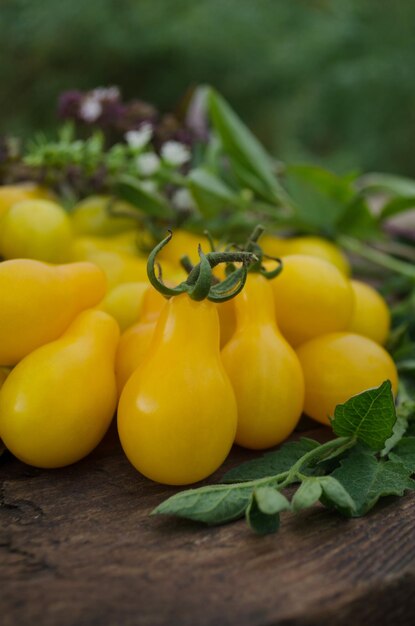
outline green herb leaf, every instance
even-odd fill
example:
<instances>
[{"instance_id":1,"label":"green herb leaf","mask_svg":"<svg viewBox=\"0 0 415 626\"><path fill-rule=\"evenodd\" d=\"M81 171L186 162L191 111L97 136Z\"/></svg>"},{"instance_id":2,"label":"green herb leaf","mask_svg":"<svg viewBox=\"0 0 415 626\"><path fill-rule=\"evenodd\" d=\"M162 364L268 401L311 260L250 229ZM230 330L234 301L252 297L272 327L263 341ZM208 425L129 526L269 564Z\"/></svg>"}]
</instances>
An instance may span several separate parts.
<instances>
[{"instance_id":1,"label":"green herb leaf","mask_svg":"<svg viewBox=\"0 0 415 626\"><path fill-rule=\"evenodd\" d=\"M217 485L202 487L198 489L191 489L177 493L163 502L153 510L152 514L172 515L192 520L203 522L210 525L221 524L235 520L244 516L247 507L251 499L255 486L251 484L247 486L243 485Z\"/></svg>"},{"instance_id":2,"label":"green herb leaf","mask_svg":"<svg viewBox=\"0 0 415 626\"><path fill-rule=\"evenodd\" d=\"M348 436L364 443L374 450L382 450L387 439L391 437L396 418L395 406L390 383L388 379L377 388L368 390L347 400L344 404L338 405L335 409L332 425L334 432L339 436Z\"/></svg>"},{"instance_id":3,"label":"green herb leaf","mask_svg":"<svg viewBox=\"0 0 415 626\"><path fill-rule=\"evenodd\" d=\"M357 196L348 204L336 225L336 229L337 233L360 239L372 239L376 236L380 235L379 219L371 211L365 198Z\"/></svg>"},{"instance_id":4,"label":"green herb leaf","mask_svg":"<svg viewBox=\"0 0 415 626\"><path fill-rule=\"evenodd\" d=\"M239 165L247 171L252 177L256 178L264 194L265 199L275 202L280 202L286 195L273 172L271 159L260 143L240 119L225 100L214 90L210 88L208 96L208 108L213 125L221 140L224 149L231 161Z\"/></svg>"},{"instance_id":5,"label":"green herb leaf","mask_svg":"<svg viewBox=\"0 0 415 626\"><path fill-rule=\"evenodd\" d=\"M406 414L398 414L396 421L393 427L392 435L387 439L381 452L381 457L386 457L389 453L397 444L402 438L407 430L408 426L408 419Z\"/></svg>"},{"instance_id":6,"label":"green herb leaf","mask_svg":"<svg viewBox=\"0 0 415 626\"><path fill-rule=\"evenodd\" d=\"M171 218L175 213L165 200L156 192L152 193L142 187L139 181L131 176L125 175L120 176L115 186L115 191L116 195L133 205L151 217L166 218Z\"/></svg>"},{"instance_id":7,"label":"green herb leaf","mask_svg":"<svg viewBox=\"0 0 415 626\"><path fill-rule=\"evenodd\" d=\"M318 478L311 478L303 480L303 481L295 493L291 501L291 507L294 512L310 507L318 502L322 494L322 487Z\"/></svg>"},{"instance_id":8,"label":"green herb leaf","mask_svg":"<svg viewBox=\"0 0 415 626\"><path fill-rule=\"evenodd\" d=\"M372 173L361 178L359 182L359 188L365 192L380 192L389 194L393 196L400 196L415 197L415 181L412 179L392 174L376 173Z\"/></svg>"},{"instance_id":9,"label":"green herb leaf","mask_svg":"<svg viewBox=\"0 0 415 626\"><path fill-rule=\"evenodd\" d=\"M334 232L336 223L344 214L347 208L351 203L356 194L351 177L341 177L321 167L313 165L289 165L286 170L286 186L296 206L298 216L302 221L304 225Z\"/></svg>"},{"instance_id":10,"label":"green herb leaf","mask_svg":"<svg viewBox=\"0 0 415 626\"><path fill-rule=\"evenodd\" d=\"M253 494L257 502L259 509L265 514L271 515L285 510L289 510L290 504L286 497L276 489L268 486L256 488Z\"/></svg>"},{"instance_id":11,"label":"green herb leaf","mask_svg":"<svg viewBox=\"0 0 415 626\"><path fill-rule=\"evenodd\" d=\"M380 216L382 221L386 219L399 214L415 207L415 196L413 195L408 197L398 197L394 198L385 204L382 209ZM415 188L414 191L415 194Z\"/></svg>"},{"instance_id":12,"label":"green herb leaf","mask_svg":"<svg viewBox=\"0 0 415 626\"><path fill-rule=\"evenodd\" d=\"M187 179L191 193L199 209L203 215L209 218L215 216L218 212L227 207L237 207L241 205L240 197L236 194L219 178L204 168L200 167L191 171Z\"/></svg>"},{"instance_id":13,"label":"green herb leaf","mask_svg":"<svg viewBox=\"0 0 415 626\"><path fill-rule=\"evenodd\" d=\"M295 204L297 217L303 222L305 226L310 226L316 229L322 228L325 230L333 230L334 225L342 211L342 205L315 188L308 180L304 180L295 173L289 173L286 178L286 187Z\"/></svg>"},{"instance_id":14,"label":"green herb leaf","mask_svg":"<svg viewBox=\"0 0 415 626\"><path fill-rule=\"evenodd\" d=\"M283 445L276 451L266 453L262 457L244 463L226 473L222 478L221 482L228 483L249 481L275 475L289 470L293 464L308 452L319 447L320 443L311 439L303 438L296 442L290 442Z\"/></svg>"},{"instance_id":15,"label":"green herb leaf","mask_svg":"<svg viewBox=\"0 0 415 626\"><path fill-rule=\"evenodd\" d=\"M288 510L290 505L287 499L280 493L276 490L270 487L263 487L255 490L252 495L250 502L246 510L246 517L249 527L258 534L262 535L276 532L279 526L279 513L284 510Z\"/></svg>"},{"instance_id":16,"label":"green herb leaf","mask_svg":"<svg viewBox=\"0 0 415 626\"><path fill-rule=\"evenodd\" d=\"M408 436L402 438L396 445L393 449L389 454L389 459L395 462L399 462L403 464L407 470L411 472L411 474L415 473L415 436Z\"/></svg>"},{"instance_id":17,"label":"green herb leaf","mask_svg":"<svg viewBox=\"0 0 415 626\"><path fill-rule=\"evenodd\" d=\"M386 441L384 447L381 452L382 457L387 456L388 454L397 444L407 432L410 422L415 416L415 403L408 394L403 381L401 379L398 397L400 401L396 409L397 418L393 428L392 436Z\"/></svg>"},{"instance_id":18,"label":"green herb leaf","mask_svg":"<svg viewBox=\"0 0 415 626\"><path fill-rule=\"evenodd\" d=\"M400 462L377 460L372 452L361 447L356 447L341 461L340 466L333 472L332 477L338 480L356 504L356 510L352 512L342 511L353 516L361 516L368 512L376 503L380 497L391 495L403 495L405 490L414 488L415 482L410 479L410 471Z\"/></svg>"},{"instance_id":19,"label":"green herb leaf","mask_svg":"<svg viewBox=\"0 0 415 626\"><path fill-rule=\"evenodd\" d=\"M333 506L344 514L349 515L353 515L356 511L356 504L350 494L340 482L332 475L331 476L320 477L320 484L323 492L321 500L326 506L331 505Z\"/></svg>"}]
</instances>

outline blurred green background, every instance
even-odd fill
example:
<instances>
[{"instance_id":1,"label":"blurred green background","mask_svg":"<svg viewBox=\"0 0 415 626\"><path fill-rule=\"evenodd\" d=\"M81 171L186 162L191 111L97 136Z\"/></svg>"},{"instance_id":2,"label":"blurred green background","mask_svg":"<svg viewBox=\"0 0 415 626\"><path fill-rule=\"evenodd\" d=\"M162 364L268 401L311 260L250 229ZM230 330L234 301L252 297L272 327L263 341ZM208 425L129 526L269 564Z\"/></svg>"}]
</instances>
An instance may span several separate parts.
<instances>
[{"instance_id":1,"label":"blurred green background","mask_svg":"<svg viewBox=\"0 0 415 626\"><path fill-rule=\"evenodd\" d=\"M415 3L407 0L178 0L73 0L66 2L51 0L3 0L0 4L0 74L2 78L0 97L0 132L27 137L36 130L51 130L58 125L56 103L60 91L73 88L88 89L98 86L119 85L125 99L136 97L153 102L163 111L172 110L190 84L211 83L220 90L273 154L284 160L312 160L341 172L352 170L384 170L415 176L415 83L413 76L415 53Z\"/></svg>"}]
</instances>

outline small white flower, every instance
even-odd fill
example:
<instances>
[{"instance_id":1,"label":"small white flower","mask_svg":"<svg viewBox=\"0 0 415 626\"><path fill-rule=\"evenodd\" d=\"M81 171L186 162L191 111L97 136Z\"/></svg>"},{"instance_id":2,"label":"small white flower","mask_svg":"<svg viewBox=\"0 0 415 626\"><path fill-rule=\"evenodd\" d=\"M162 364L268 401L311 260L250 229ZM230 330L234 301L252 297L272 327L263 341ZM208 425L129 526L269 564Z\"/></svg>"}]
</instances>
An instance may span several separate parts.
<instances>
[{"instance_id":1,"label":"small white flower","mask_svg":"<svg viewBox=\"0 0 415 626\"><path fill-rule=\"evenodd\" d=\"M96 121L102 112L102 106L100 102L92 96L89 96L82 101L80 108L80 115L84 121L88 122L92 122Z\"/></svg>"},{"instance_id":2,"label":"small white flower","mask_svg":"<svg viewBox=\"0 0 415 626\"><path fill-rule=\"evenodd\" d=\"M140 149L147 145L151 138L153 133L153 128L151 124L147 123L143 123L138 130L131 130L126 132L124 136L127 142L130 147L136 149Z\"/></svg>"},{"instance_id":3,"label":"small white flower","mask_svg":"<svg viewBox=\"0 0 415 626\"><path fill-rule=\"evenodd\" d=\"M160 165L160 159L155 153L149 152L148 153L144 153L138 156L136 160L136 164L139 172L142 176L150 176L154 174L159 169Z\"/></svg>"},{"instance_id":4,"label":"small white flower","mask_svg":"<svg viewBox=\"0 0 415 626\"><path fill-rule=\"evenodd\" d=\"M168 141L162 146L161 151L162 158L169 164L175 166L180 166L187 162L191 158L191 153L188 147L181 143L176 141Z\"/></svg>"},{"instance_id":5,"label":"small white flower","mask_svg":"<svg viewBox=\"0 0 415 626\"><path fill-rule=\"evenodd\" d=\"M186 188L182 188L175 191L172 197L172 203L177 209L184 210L192 210L196 207L192 196L190 192Z\"/></svg>"}]
</instances>

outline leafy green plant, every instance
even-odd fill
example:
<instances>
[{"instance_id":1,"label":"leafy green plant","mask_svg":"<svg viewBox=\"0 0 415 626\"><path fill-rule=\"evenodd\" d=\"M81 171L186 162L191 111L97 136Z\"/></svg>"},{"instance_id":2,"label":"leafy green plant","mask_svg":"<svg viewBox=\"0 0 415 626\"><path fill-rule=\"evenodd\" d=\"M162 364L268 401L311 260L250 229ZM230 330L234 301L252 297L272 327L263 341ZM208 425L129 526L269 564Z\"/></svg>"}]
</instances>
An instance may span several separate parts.
<instances>
[{"instance_id":1,"label":"leafy green plant","mask_svg":"<svg viewBox=\"0 0 415 626\"><path fill-rule=\"evenodd\" d=\"M212 525L227 523L245 516L251 529L260 534L275 532L279 526L281 512L289 510L295 513L319 502L347 517L361 516L370 511L380 498L389 495L402 496L406 490L415 488L415 481L410 477L415 471L415 436L405 435L414 414L414 403L406 413L406 428L396 429L397 415L389 381L385 381L379 388L366 391L336 407L332 427L337 437L322 444L307 438L287 443L278 449L233 469L223 476L220 484L206 486L177 493L159 505L152 514L173 515ZM294 485L298 485L290 501L283 490Z\"/></svg>"}]
</instances>

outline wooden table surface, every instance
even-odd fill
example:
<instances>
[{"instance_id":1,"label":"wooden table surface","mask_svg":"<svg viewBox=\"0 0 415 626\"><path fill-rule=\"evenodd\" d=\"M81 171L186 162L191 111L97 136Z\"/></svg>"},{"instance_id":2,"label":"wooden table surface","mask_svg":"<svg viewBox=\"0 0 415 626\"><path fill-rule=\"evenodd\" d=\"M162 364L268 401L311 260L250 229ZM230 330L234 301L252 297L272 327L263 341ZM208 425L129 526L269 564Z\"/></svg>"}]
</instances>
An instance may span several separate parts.
<instances>
[{"instance_id":1,"label":"wooden table surface","mask_svg":"<svg viewBox=\"0 0 415 626\"><path fill-rule=\"evenodd\" d=\"M165 626L286 626L290 625L327 626L389 625L402 626L415 624L415 492L399 499L387 499L365 518L347 520L319 507L296 515L284 514L278 534L262 537L254 536L243 521L216 528L209 528L182 520L148 516L149 511L175 490L154 484L140 476L127 462L113 430L90 457L75 465L61 470L45 471L28 467L6 454L0 459L0 623L4 626ZM253 455L235 448L225 466L226 470Z\"/></svg>"}]
</instances>

